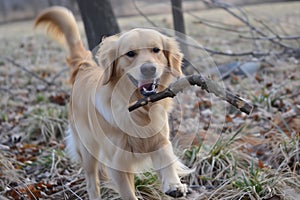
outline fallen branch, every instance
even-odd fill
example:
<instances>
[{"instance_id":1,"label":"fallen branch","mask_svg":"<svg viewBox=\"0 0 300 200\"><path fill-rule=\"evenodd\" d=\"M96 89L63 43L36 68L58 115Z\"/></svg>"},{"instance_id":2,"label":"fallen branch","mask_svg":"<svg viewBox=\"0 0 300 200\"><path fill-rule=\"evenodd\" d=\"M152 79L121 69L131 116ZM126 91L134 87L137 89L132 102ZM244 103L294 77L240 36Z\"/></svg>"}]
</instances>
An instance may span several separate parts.
<instances>
[{"instance_id":1,"label":"fallen branch","mask_svg":"<svg viewBox=\"0 0 300 200\"><path fill-rule=\"evenodd\" d=\"M41 77L35 72L16 62L13 58L8 57L2 58L1 56L1 59L3 59L10 63L14 66L29 74L31 76L39 80L45 84L46 84L46 88L45 89L46 91L49 86L55 86L57 87L59 92L64 93L68 93L63 89L61 89L61 86L60 86L56 83L55 82L56 79L67 70L69 69L67 68L65 68L63 69L54 76L51 81L47 81L47 80Z\"/></svg>"},{"instance_id":2,"label":"fallen branch","mask_svg":"<svg viewBox=\"0 0 300 200\"><path fill-rule=\"evenodd\" d=\"M48 86L54 84L50 82L49 82L46 80L40 77L39 75L23 66L20 64L16 62L15 61L14 59L7 57L4 59L9 62L15 66L29 74L39 80L46 84Z\"/></svg>"},{"instance_id":3,"label":"fallen branch","mask_svg":"<svg viewBox=\"0 0 300 200\"><path fill-rule=\"evenodd\" d=\"M130 112L138 108L146 105L150 102L154 102L170 97L172 98L177 95L177 93L188 87L192 85L195 85L201 87L201 89L205 90L209 93L212 93L234 106L242 112L243 112L249 115L252 111L253 110L253 106L252 105L248 103L237 95L235 95L229 91L224 89L210 79L202 77L201 75L191 75L179 79L170 85L169 87L162 91L151 96L142 98L130 105L128 109Z\"/></svg>"}]
</instances>

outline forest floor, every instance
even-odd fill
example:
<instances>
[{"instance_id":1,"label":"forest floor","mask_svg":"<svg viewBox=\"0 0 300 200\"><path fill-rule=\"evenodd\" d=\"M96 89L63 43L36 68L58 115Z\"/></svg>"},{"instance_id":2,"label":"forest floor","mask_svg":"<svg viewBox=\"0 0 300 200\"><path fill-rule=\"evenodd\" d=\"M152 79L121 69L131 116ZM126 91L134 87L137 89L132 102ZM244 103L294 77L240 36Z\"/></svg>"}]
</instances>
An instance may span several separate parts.
<instances>
[{"instance_id":1,"label":"forest floor","mask_svg":"<svg viewBox=\"0 0 300 200\"><path fill-rule=\"evenodd\" d=\"M230 90L252 103L255 107L250 115L243 114L222 100L195 87L186 90L175 98L175 109L170 115L171 137L175 152L188 167L196 169L194 173L182 179L190 185L191 193L184 199L300 199L300 62L300 53L285 51L279 55L283 47L272 42L267 37L275 37L275 40L299 50L300 39L285 39L278 36L300 36L300 2L293 3L267 4L245 7L245 18L255 26L267 33L266 37L255 40L246 38L260 36L256 34L252 35L248 26L221 9L216 9L185 14L188 42L194 45L206 47L214 51L230 54L240 52L269 52L265 56L255 57L251 55L241 56L212 54L200 48L187 47L189 51L189 61L199 73L208 75ZM65 152L64 136L67 125L67 105L70 94L70 88L64 50L54 42L33 29L33 21L25 21L0 26L0 141L0 199L87 199L85 187L84 175L79 166L71 162ZM158 179L154 172L147 172L135 177L136 192L140 199L172 199L160 192ZM172 20L171 16L161 15L152 15L147 22L143 16L117 19L122 31L137 27L154 27L148 23L150 19L165 32L171 34ZM103 182L101 192L103 199L119 199L118 195L111 188L109 183ZM80 29L84 38L83 25L79 22ZM221 66L218 74L216 66ZM213 28L217 26L228 30Z\"/></svg>"}]
</instances>

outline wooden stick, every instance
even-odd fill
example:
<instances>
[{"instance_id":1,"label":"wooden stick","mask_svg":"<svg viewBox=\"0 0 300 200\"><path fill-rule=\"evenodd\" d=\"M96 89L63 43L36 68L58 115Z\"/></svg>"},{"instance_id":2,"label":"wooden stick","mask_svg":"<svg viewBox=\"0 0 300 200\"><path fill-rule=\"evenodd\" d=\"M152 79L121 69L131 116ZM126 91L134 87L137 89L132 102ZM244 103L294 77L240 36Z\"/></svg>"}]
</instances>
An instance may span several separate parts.
<instances>
[{"instance_id":1,"label":"wooden stick","mask_svg":"<svg viewBox=\"0 0 300 200\"><path fill-rule=\"evenodd\" d=\"M202 77L201 75L191 75L179 79L170 85L169 87L162 91L151 96L142 98L130 105L128 109L129 111L130 112L138 108L146 105L150 102L155 102L165 98L171 97L172 98L177 95L177 93L188 87L192 85L195 85L201 87L201 89L205 90L209 93L212 93L234 106L242 112L243 112L249 115L252 111L253 110L253 106L252 105L248 103L237 95L235 95L229 91L224 89L210 79Z\"/></svg>"}]
</instances>

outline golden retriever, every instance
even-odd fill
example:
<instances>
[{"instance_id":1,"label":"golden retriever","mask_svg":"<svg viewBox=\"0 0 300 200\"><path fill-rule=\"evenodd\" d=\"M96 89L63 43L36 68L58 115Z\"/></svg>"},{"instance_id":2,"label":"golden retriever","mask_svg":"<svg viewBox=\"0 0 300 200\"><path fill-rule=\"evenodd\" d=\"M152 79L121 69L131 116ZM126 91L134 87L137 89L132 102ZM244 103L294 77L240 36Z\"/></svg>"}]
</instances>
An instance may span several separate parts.
<instances>
[{"instance_id":1,"label":"golden retriever","mask_svg":"<svg viewBox=\"0 0 300 200\"><path fill-rule=\"evenodd\" d=\"M45 25L49 34L66 45L69 51L67 62L70 67L70 80L72 84L72 93L69 106L69 119L70 123L69 134L66 139L69 152L81 165L85 172L88 194L90 199L100 199L99 180L98 176L99 168L99 163L106 167L109 176L122 199L136 199L134 184L134 173L143 171L150 168L158 172L163 192L174 197L186 196L187 186L181 183L179 176L180 172L190 172L178 159L174 154L169 138L168 114L171 110L173 104L169 98L150 104L130 113L128 109L129 103L162 90L182 74L181 69L182 55L175 40L151 29L136 29L116 35L104 38L96 55L97 63L90 52L84 46L74 16L70 11L62 7L52 7L45 10L36 18L35 26Z\"/></svg>"}]
</instances>

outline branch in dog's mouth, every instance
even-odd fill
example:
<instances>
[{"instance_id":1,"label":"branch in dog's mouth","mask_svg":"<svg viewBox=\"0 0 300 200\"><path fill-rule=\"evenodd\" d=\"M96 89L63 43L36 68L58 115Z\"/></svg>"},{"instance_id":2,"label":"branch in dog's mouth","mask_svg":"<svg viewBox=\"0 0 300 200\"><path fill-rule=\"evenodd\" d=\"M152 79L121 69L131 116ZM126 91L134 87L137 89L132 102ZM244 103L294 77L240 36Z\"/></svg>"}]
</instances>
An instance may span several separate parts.
<instances>
[{"instance_id":1,"label":"branch in dog's mouth","mask_svg":"<svg viewBox=\"0 0 300 200\"><path fill-rule=\"evenodd\" d=\"M158 83L159 79L141 80L136 80L132 75L128 74L129 79L131 80L134 85L138 88L140 92L144 97L148 97L157 93L157 91Z\"/></svg>"},{"instance_id":2,"label":"branch in dog's mouth","mask_svg":"<svg viewBox=\"0 0 300 200\"><path fill-rule=\"evenodd\" d=\"M130 105L128 109L130 112L138 108L146 105L150 102L155 102L169 97L173 98L177 93L190 86L195 85L201 87L204 91L205 89L208 93L212 93L234 106L241 111L249 115L252 111L254 107L249 103L243 99L238 95L236 95L227 90L222 88L218 84L211 80L207 78L205 78L200 75L190 75L177 80L164 90L158 93L152 95L146 96Z\"/></svg>"}]
</instances>

